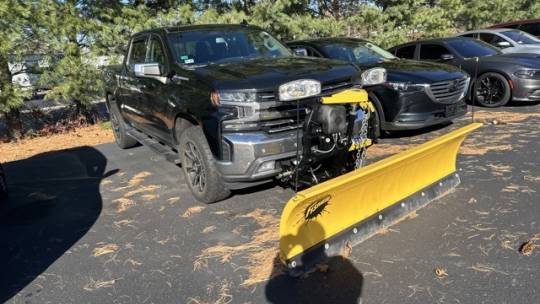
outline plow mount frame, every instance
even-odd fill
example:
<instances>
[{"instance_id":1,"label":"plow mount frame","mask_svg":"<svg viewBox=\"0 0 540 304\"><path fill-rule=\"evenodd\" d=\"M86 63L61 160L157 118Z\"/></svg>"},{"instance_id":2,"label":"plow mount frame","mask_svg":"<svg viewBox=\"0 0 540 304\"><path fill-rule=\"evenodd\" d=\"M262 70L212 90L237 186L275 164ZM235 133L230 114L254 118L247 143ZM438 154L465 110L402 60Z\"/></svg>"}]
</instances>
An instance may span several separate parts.
<instances>
[{"instance_id":1,"label":"plow mount frame","mask_svg":"<svg viewBox=\"0 0 540 304\"><path fill-rule=\"evenodd\" d=\"M288 268L290 276L298 276L333 256L343 255L344 251L371 237L379 231L398 222L411 213L427 205L432 201L447 194L460 184L460 178L456 171L456 158L461 144L467 135L483 124L473 123L415 147L359 169L319 184L300 192L287 203L281 217L280 226L280 256L282 263Z\"/></svg>"}]
</instances>

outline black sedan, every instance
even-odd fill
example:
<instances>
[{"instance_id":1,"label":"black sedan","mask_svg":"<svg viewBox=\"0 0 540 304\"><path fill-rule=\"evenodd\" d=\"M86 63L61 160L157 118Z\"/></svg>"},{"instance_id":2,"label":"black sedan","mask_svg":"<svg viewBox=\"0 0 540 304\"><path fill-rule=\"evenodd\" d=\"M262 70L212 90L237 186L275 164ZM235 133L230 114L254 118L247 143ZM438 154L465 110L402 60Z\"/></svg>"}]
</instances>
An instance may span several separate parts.
<instances>
[{"instance_id":1,"label":"black sedan","mask_svg":"<svg viewBox=\"0 0 540 304\"><path fill-rule=\"evenodd\" d=\"M394 47L389 50L398 57L403 58L425 60L433 62L440 62L453 65L462 68L475 78L471 95L475 102L487 107L496 107L506 105L510 100L519 101L540 101L540 57L536 54L504 54L496 48L482 41L470 38L454 37L411 42Z\"/></svg>"},{"instance_id":2,"label":"black sedan","mask_svg":"<svg viewBox=\"0 0 540 304\"><path fill-rule=\"evenodd\" d=\"M321 39L288 42L288 46L298 55L303 55L336 59L351 62L364 69L375 67L384 67L387 71L387 83L383 86L368 87L371 101L376 105L380 129L386 131L418 129L433 125L446 123L457 117L464 115L468 109L464 101L469 83L469 76L457 68L447 65L400 59L394 56L385 50L368 41L350 38L327 38Z\"/></svg>"},{"instance_id":3,"label":"black sedan","mask_svg":"<svg viewBox=\"0 0 540 304\"><path fill-rule=\"evenodd\" d=\"M7 184L4 171L2 166L0 163L0 199L7 197Z\"/></svg>"}]
</instances>

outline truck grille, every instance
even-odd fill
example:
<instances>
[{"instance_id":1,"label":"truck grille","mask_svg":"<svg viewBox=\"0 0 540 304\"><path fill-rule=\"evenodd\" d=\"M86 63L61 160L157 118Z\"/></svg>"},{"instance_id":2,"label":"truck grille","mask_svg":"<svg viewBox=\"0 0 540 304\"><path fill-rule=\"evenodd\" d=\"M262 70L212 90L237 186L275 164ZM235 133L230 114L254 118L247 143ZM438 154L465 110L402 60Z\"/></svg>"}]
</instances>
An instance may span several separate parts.
<instances>
[{"instance_id":1,"label":"truck grille","mask_svg":"<svg viewBox=\"0 0 540 304\"><path fill-rule=\"evenodd\" d=\"M259 124L262 130L268 133L275 133L297 129L302 126L306 115L306 108L300 107L300 121L297 120L297 115L296 102L280 102L276 92L272 90L268 91L261 91L257 93L258 99L262 106L262 108L259 113L260 120ZM352 87L353 85L351 79L342 79L342 80L325 83L322 85L321 92L322 95L327 95Z\"/></svg>"},{"instance_id":2,"label":"truck grille","mask_svg":"<svg viewBox=\"0 0 540 304\"><path fill-rule=\"evenodd\" d=\"M469 83L469 77L449 81L439 82L430 84L427 89L430 96L434 101L447 104L457 102L464 97L467 92L468 87Z\"/></svg>"}]
</instances>

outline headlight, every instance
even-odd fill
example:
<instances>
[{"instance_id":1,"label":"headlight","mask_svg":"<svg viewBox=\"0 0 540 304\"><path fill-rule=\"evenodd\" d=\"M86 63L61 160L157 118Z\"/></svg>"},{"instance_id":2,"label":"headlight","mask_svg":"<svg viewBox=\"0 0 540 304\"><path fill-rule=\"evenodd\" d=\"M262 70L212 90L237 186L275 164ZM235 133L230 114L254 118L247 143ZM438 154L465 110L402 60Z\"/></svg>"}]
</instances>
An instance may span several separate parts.
<instances>
[{"instance_id":1,"label":"headlight","mask_svg":"<svg viewBox=\"0 0 540 304\"><path fill-rule=\"evenodd\" d=\"M255 102L256 100L256 93L253 91L221 91L217 93L218 102L216 103L221 104L229 104L244 103L248 103ZM217 98L215 94L212 98L213 99Z\"/></svg>"},{"instance_id":2,"label":"headlight","mask_svg":"<svg viewBox=\"0 0 540 304\"><path fill-rule=\"evenodd\" d=\"M520 70L516 72L515 71L514 75L519 78L526 79L540 79L540 71L538 70Z\"/></svg>"},{"instance_id":3,"label":"headlight","mask_svg":"<svg viewBox=\"0 0 540 304\"><path fill-rule=\"evenodd\" d=\"M290 82L280 85L279 90L279 99L282 101L287 101L305 98L321 94L321 84L318 80L303 79Z\"/></svg>"},{"instance_id":4,"label":"headlight","mask_svg":"<svg viewBox=\"0 0 540 304\"><path fill-rule=\"evenodd\" d=\"M377 85L386 82L386 69L382 68L373 68L367 70L363 72L361 76L362 80L362 85L365 86Z\"/></svg>"},{"instance_id":5,"label":"headlight","mask_svg":"<svg viewBox=\"0 0 540 304\"><path fill-rule=\"evenodd\" d=\"M427 85L421 84L412 84L409 82L387 82L383 85L391 89L398 91L415 91L420 89L426 86Z\"/></svg>"},{"instance_id":6,"label":"headlight","mask_svg":"<svg viewBox=\"0 0 540 304\"><path fill-rule=\"evenodd\" d=\"M410 83L406 82L387 82L386 81L385 86L395 90L398 91L407 91L409 87Z\"/></svg>"}]
</instances>

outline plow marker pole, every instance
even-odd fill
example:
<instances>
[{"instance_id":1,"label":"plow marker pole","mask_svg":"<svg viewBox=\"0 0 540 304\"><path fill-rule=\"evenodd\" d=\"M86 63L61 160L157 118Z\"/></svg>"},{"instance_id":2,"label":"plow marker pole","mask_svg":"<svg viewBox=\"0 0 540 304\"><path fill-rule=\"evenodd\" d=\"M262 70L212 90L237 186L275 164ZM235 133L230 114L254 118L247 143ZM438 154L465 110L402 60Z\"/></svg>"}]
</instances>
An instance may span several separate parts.
<instances>
[{"instance_id":1,"label":"plow marker pole","mask_svg":"<svg viewBox=\"0 0 540 304\"><path fill-rule=\"evenodd\" d=\"M280 219L280 259L287 267L292 275L299 274L324 261L329 257L338 255L373 235L379 230L395 223L412 212L426 205L431 201L447 193L459 184L460 180L456 170L456 158L461 144L467 135L483 124L473 123L413 148L307 189L298 193L286 205Z\"/></svg>"}]
</instances>

